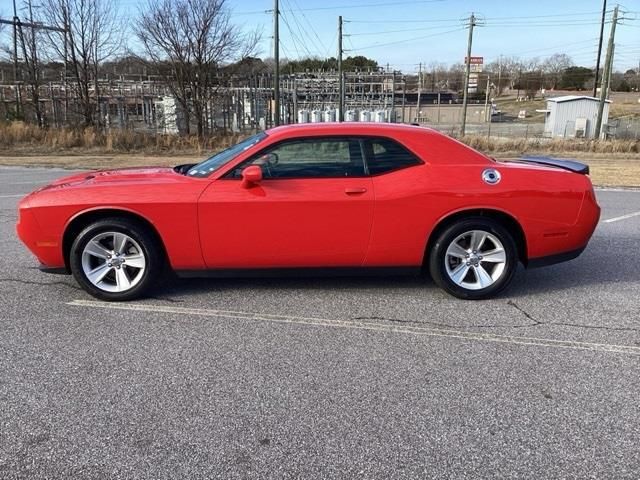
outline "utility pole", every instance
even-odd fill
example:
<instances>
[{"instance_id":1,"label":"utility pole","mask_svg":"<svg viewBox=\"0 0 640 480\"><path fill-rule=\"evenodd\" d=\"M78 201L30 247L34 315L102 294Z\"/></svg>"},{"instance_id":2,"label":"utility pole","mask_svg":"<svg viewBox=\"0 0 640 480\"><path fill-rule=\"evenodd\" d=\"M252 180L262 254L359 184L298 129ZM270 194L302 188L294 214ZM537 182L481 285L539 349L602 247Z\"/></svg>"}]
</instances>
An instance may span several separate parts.
<instances>
[{"instance_id":1,"label":"utility pole","mask_svg":"<svg viewBox=\"0 0 640 480\"><path fill-rule=\"evenodd\" d=\"M339 15L338 20L338 90L338 122L344 122L344 94L343 71L342 67L343 45L343 17Z\"/></svg>"},{"instance_id":2,"label":"utility pole","mask_svg":"<svg viewBox=\"0 0 640 480\"><path fill-rule=\"evenodd\" d=\"M607 87L607 92L611 92L611 80L613 68L613 59L607 73L606 83ZM614 42L612 49L611 57L614 58L615 52L615 48L616 46Z\"/></svg>"},{"instance_id":3,"label":"utility pole","mask_svg":"<svg viewBox=\"0 0 640 480\"><path fill-rule=\"evenodd\" d=\"M466 63L465 79L464 83L463 100L462 122L461 125L461 136L465 136L466 122L467 109L468 95L469 81L470 75L470 67L472 46L473 34L473 30L476 23L476 19L473 13L472 13L469 19L469 30Z\"/></svg>"},{"instance_id":4,"label":"utility pole","mask_svg":"<svg viewBox=\"0 0 640 480\"><path fill-rule=\"evenodd\" d=\"M422 63L419 64L418 86L417 106L416 109L416 122L418 122L419 124L420 112L421 101L422 73Z\"/></svg>"},{"instance_id":5,"label":"utility pole","mask_svg":"<svg viewBox=\"0 0 640 480\"><path fill-rule=\"evenodd\" d=\"M502 54L500 54L499 59L499 65L498 78L497 93L496 98L500 96L502 91L501 86L502 66Z\"/></svg>"},{"instance_id":6,"label":"utility pole","mask_svg":"<svg viewBox=\"0 0 640 480\"><path fill-rule=\"evenodd\" d=\"M18 34L18 26L19 20L17 14L16 0L13 0L13 39L14 61L14 78L16 101L16 117L19 118L21 109L21 96L20 87L18 81L18 75L19 71L18 66L18 42L17 38Z\"/></svg>"},{"instance_id":7,"label":"utility pole","mask_svg":"<svg viewBox=\"0 0 640 480\"><path fill-rule=\"evenodd\" d=\"M275 112L274 117L274 122L275 126L280 126L280 75L279 52L279 0L274 0L274 60L275 64L274 69L274 108Z\"/></svg>"},{"instance_id":8,"label":"utility pole","mask_svg":"<svg viewBox=\"0 0 640 480\"><path fill-rule=\"evenodd\" d=\"M25 42L22 28L25 27L32 29L32 41L35 42L35 30L43 30L61 32L65 33L66 38L67 25L62 28L53 26L49 26L34 22L31 1L29 5L30 22L22 22L17 15L16 0L13 0L13 18L11 21L0 18L0 24L13 25L13 42L14 78L16 97L16 116L19 117L22 109L22 102L20 84L21 74L20 74L18 58L18 34L21 37L23 49L25 48ZM32 48L33 54L35 56L35 43L32 43L30 47ZM28 60L25 49L24 54L26 64ZM34 61L37 61L37 57L35 57Z\"/></svg>"},{"instance_id":9,"label":"utility pole","mask_svg":"<svg viewBox=\"0 0 640 480\"><path fill-rule=\"evenodd\" d=\"M595 139L599 139L601 134L604 108L607 97L607 81L613 66L613 55L615 36L615 32L618 19L618 6L616 6L613 13L613 17L610 36L608 45L607 52L601 84L600 90L600 99L595 130Z\"/></svg>"},{"instance_id":10,"label":"utility pole","mask_svg":"<svg viewBox=\"0 0 640 480\"><path fill-rule=\"evenodd\" d=\"M493 105L489 106L489 96L491 88L490 83L490 76L487 76L487 82L485 102L485 121L488 122L487 139L490 139L491 132L492 112L492 106ZM489 109L487 112L487 108ZM499 85L498 88L499 90Z\"/></svg>"},{"instance_id":11,"label":"utility pole","mask_svg":"<svg viewBox=\"0 0 640 480\"><path fill-rule=\"evenodd\" d=\"M37 54L36 43L36 30L32 25L31 29L31 61L33 78L31 79L33 88L32 97L39 127L44 127L44 122L43 113L39 104L40 99L38 90L40 85L40 67ZM28 0L29 20L33 26L34 24L32 1ZM51 99L52 111L55 104L52 94Z\"/></svg>"},{"instance_id":12,"label":"utility pole","mask_svg":"<svg viewBox=\"0 0 640 480\"><path fill-rule=\"evenodd\" d=\"M64 78L63 77L64 99L65 102L64 107L64 121L66 125L68 118L69 97L68 94L67 82L68 70L68 44L69 34L68 21L66 8L67 7L63 6L64 32L64 68L63 72Z\"/></svg>"},{"instance_id":13,"label":"utility pole","mask_svg":"<svg viewBox=\"0 0 640 480\"><path fill-rule=\"evenodd\" d=\"M490 76L487 76L487 82L485 96L485 111L484 109L485 117L485 122L487 122L488 117L490 120L490 114L487 113L489 99L490 87Z\"/></svg>"},{"instance_id":14,"label":"utility pole","mask_svg":"<svg viewBox=\"0 0 640 480\"><path fill-rule=\"evenodd\" d=\"M599 42L598 49L596 64L594 86L593 93L593 97L596 97L597 94L598 80L600 65L602 47L603 41L604 29L606 17L606 10L607 0L603 0L603 5L601 21Z\"/></svg>"}]
</instances>

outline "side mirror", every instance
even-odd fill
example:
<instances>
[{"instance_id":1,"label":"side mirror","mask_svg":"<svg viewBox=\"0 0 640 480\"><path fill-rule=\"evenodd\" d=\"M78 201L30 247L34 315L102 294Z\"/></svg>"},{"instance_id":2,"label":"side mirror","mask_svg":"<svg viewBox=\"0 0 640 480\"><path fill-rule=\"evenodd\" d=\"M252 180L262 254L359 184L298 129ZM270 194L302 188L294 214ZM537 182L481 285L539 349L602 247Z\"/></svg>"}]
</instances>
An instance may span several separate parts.
<instances>
[{"instance_id":1,"label":"side mirror","mask_svg":"<svg viewBox=\"0 0 640 480\"><path fill-rule=\"evenodd\" d=\"M261 167L256 165L251 165L242 170L242 188L249 188L261 182L263 178L262 171Z\"/></svg>"}]
</instances>

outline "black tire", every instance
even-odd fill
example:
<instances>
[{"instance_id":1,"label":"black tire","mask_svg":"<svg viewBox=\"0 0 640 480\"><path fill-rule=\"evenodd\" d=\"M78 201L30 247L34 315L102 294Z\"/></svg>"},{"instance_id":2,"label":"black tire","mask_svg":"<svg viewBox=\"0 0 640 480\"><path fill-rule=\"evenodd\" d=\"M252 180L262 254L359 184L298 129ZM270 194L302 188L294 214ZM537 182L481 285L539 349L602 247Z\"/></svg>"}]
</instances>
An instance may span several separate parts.
<instances>
[{"instance_id":1,"label":"black tire","mask_svg":"<svg viewBox=\"0 0 640 480\"><path fill-rule=\"evenodd\" d=\"M518 258L516 245L513 237L506 228L497 221L484 217L475 216L460 220L447 227L439 233L429 253L428 265L431 276L435 283L444 290L454 296L463 299L476 300L485 299L496 295L505 289L510 283L517 268ZM485 232L495 237L502 245L505 259L503 268L492 284L485 288L471 289L458 284L452 279L447 269L454 270L452 266L446 263L456 259L447 257L447 250L453 242L463 236L461 241L465 241L465 233L474 231ZM478 261L483 268L494 269L496 264L477 259L483 257L474 257L472 261ZM479 281L478 275L474 273L476 269L472 263L471 272L463 278ZM458 260L458 267L462 263L469 265L465 260ZM491 247L492 241L485 241L484 245Z\"/></svg>"},{"instance_id":2,"label":"black tire","mask_svg":"<svg viewBox=\"0 0 640 480\"><path fill-rule=\"evenodd\" d=\"M132 300L143 296L151 290L163 276L166 262L161 246L153 233L142 223L131 219L119 217L112 217L99 220L89 225L81 231L72 244L69 256L69 261L72 274L81 287L91 295L101 300L112 301L121 301ZM83 266L83 252L88 243L99 235L109 232L116 232L124 234L134 240L139 247L146 263L134 286L124 291L107 291L93 284L86 275ZM137 272L137 268L132 270L127 265L127 271ZM124 271L125 264L121 267Z\"/></svg>"}]
</instances>

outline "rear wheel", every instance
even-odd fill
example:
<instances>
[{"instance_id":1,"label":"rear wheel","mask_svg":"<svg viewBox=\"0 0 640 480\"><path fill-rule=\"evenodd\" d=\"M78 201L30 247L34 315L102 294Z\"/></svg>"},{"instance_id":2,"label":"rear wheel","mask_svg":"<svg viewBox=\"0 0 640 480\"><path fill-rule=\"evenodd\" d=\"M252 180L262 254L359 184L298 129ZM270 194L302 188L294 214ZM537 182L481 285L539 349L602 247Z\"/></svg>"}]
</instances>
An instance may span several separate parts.
<instances>
[{"instance_id":1,"label":"rear wheel","mask_svg":"<svg viewBox=\"0 0 640 480\"><path fill-rule=\"evenodd\" d=\"M490 297L498 293L508 286L515 272L517 265L517 250L512 235L498 222L482 217L474 217L456 222L440 233L429 255L429 270L434 281L447 292L459 298L468 299L482 299Z\"/></svg>"},{"instance_id":2,"label":"rear wheel","mask_svg":"<svg viewBox=\"0 0 640 480\"><path fill-rule=\"evenodd\" d=\"M75 278L86 291L96 298L112 301L135 299L145 294L155 283L163 271L163 255L156 239L142 223L123 218L108 218L96 222L86 227L78 236L71 247L70 256L70 267Z\"/></svg>"}]
</instances>

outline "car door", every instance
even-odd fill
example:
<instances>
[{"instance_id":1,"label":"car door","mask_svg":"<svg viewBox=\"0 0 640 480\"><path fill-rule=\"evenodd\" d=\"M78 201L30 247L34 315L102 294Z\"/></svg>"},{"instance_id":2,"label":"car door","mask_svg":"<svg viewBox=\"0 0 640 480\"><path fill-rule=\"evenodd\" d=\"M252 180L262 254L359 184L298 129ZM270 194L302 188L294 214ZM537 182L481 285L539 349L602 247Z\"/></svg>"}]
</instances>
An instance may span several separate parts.
<instances>
[{"instance_id":1,"label":"car door","mask_svg":"<svg viewBox=\"0 0 640 480\"><path fill-rule=\"evenodd\" d=\"M425 193L425 163L398 141L390 138L379 138L371 137L363 140L363 145L368 171L372 179L375 196L375 211L371 238L365 266L419 266L423 260L427 235L431 225L426 219L435 206Z\"/></svg>"},{"instance_id":2,"label":"car door","mask_svg":"<svg viewBox=\"0 0 640 480\"><path fill-rule=\"evenodd\" d=\"M205 262L208 268L263 268L360 266L364 260L368 246L373 214L373 192L371 179L365 175L364 158L359 142L353 139L337 137L317 137L286 140L266 148L211 184L199 199L199 219L201 244ZM264 177L259 183L246 188L241 179L241 171L249 165L260 165Z\"/></svg>"}]
</instances>

